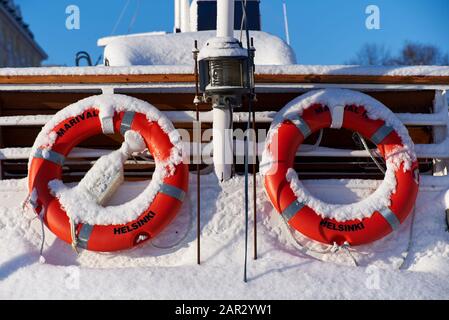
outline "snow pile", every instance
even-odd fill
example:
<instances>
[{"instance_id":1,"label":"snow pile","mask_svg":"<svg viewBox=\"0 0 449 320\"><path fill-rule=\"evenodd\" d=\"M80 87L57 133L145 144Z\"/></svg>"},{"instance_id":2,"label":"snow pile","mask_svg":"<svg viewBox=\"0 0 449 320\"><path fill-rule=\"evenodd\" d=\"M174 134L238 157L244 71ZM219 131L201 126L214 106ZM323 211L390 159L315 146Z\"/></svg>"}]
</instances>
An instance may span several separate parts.
<instances>
[{"instance_id":1,"label":"snow pile","mask_svg":"<svg viewBox=\"0 0 449 320\"><path fill-rule=\"evenodd\" d=\"M107 46L109 44L117 40L128 39L132 37L152 36L161 35L165 35L168 33L165 31L151 31L153 32L137 33L122 35L112 36L100 38L97 42L97 45L101 47Z\"/></svg>"},{"instance_id":2,"label":"snow pile","mask_svg":"<svg viewBox=\"0 0 449 320\"><path fill-rule=\"evenodd\" d=\"M360 249L363 254L357 257L362 267L356 268L349 265L338 265L333 262L343 263L348 259L343 252L329 255L326 263L309 258L299 253L282 220L265 196L259 176L257 197L259 260L249 260L249 282L245 285L242 280L242 266L244 243L243 191L244 177L237 177L226 183L220 185L214 175L202 176L201 185L202 201L201 205L202 265L196 266L196 229L191 229L186 238L179 246L171 249L158 249L149 243L133 250L111 254L101 254L84 250L77 256L70 246L55 237L47 230L44 254L47 264L39 264L40 224L31 209L21 212L20 203L27 195L26 180L0 182L0 298L7 299L237 299L449 299L449 241L444 223L444 191L430 190L430 184L420 191L416 205L416 214L411 251L403 270L397 270L397 261L407 246L409 219L398 230L382 240ZM325 201L350 203L365 197L377 188L379 181L328 180L303 182L310 192L322 196ZM190 214L196 212L196 176L190 176L190 191L180 214L164 232L165 242L159 236L157 245L164 246L173 243L186 233ZM118 205L139 194L148 184L144 182L125 182L110 202ZM252 239L252 221L250 221L250 239Z\"/></svg>"},{"instance_id":3,"label":"snow pile","mask_svg":"<svg viewBox=\"0 0 449 320\"><path fill-rule=\"evenodd\" d=\"M87 223L93 225L109 225L124 224L137 218L142 212L148 208L159 190L164 178L174 173L174 169L182 160L182 142L178 132L164 115L148 103L128 96L118 95L101 95L87 98L67 107L56 114L52 120L46 124L38 136L32 149L33 155L37 148L43 149L43 156L55 144L56 135L53 128L65 119L76 116L91 108L96 108L100 110L100 114L108 115L123 111L132 111L145 114L148 120L157 122L164 132L168 134L173 146L170 157L156 161L156 168L151 181L143 192L133 200L118 206L103 207L98 195L107 191L106 184L114 184L119 182L107 180L124 174L122 166L131 153L144 148L144 143L140 134L130 131L125 136L125 142L120 149L102 157L86 176L84 182L77 188L69 188L60 180L54 180L49 183L49 187L69 216L77 223ZM98 191L97 196L89 193L94 189ZM88 192L82 191L86 188L93 189ZM28 162L31 164L32 156Z\"/></svg>"},{"instance_id":4,"label":"snow pile","mask_svg":"<svg viewBox=\"0 0 449 320\"><path fill-rule=\"evenodd\" d=\"M90 191L85 191L81 184L79 187L71 188L65 186L61 180L54 180L49 182L49 186L51 190L59 200L62 207L70 218L76 223L86 223L90 225L116 225L125 224L138 218L151 204L160 189L165 177L165 171L156 170L151 181L145 190L134 199L118 206L110 206L104 207L99 203L97 203L97 199ZM112 166L103 174L113 175L119 168Z\"/></svg>"},{"instance_id":5,"label":"snow pile","mask_svg":"<svg viewBox=\"0 0 449 320\"><path fill-rule=\"evenodd\" d=\"M184 74L193 74L193 59L190 47L188 53L186 49L183 54L178 57L175 51L175 58L166 57L165 63L182 63L182 65L147 65L131 65L131 63L139 63L139 61L129 61L127 57L122 57L120 52L113 52L114 60L119 66L69 67L43 67L21 68L0 68L0 77L31 76L86 76L109 75ZM294 65L294 56L287 59L268 61L260 61L260 52L265 52L267 48L260 48L260 44L257 52L256 50L256 65L256 74L269 75L345 75L349 76L353 75L358 76L422 76L449 77L449 67L435 66L391 67L332 65ZM143 57L141 63L147 62L149 58ZM152 50L161 50L157 46ZM209 39L204 36L204 43ZM283 65L288 63L292 65ZM169 58L174 60L168 61ZM193 43L189 46L193 47Z\"/></svg>"},{"instance_id":6,"label":"snow pile","mask_svg":"<svg viewBox=\"0 0 449 320\"><path fill-rule=\"evenodd\" d=\"M84 222L93 225L123 224L133 220L139 216L151 203L159 190L166 172L157 169L150 185L151 187L134 199L120 206L113 206L105 207L103 206L115 192L124 179L123 165L133 152L142 152L146 147L144 142L140 134L131 130L126 132L124 142L119 150L114 151L107 155L100 157L75 188L69 188L63 184L61 180L56 180L50 181L49 186L52 192L59 200L62 206L68 215L76 224Z\"/></svg>"},{"instance_id":7,"label":"snow pile","mask_svg":"<svg viewBox=\"0 0 449 320\"><path fill-rule=\"evenodd\" d=\"M294 65L276 66L256 66L256 73L278 75L284 74L297 75L349 75L372 76L434 76L449 77L449 66L368 66L346 65Z\"/></svg>"},{"instance_id":8,"label":"snow pile","mask_svg":"<svg viewBox=\"0 0 449 320\"><path fill-rule=\"evenodd\" d=\"M275 170L275 164L270 148L280 126L287 119L293 119L295 115L302 115L306 109L315 104L320 104L324 106L328 106L332 114L334 109L342 106L351 105L364 106L370 119L381 119L385 121L386 125L392 127L398 134L402 141L403 146L395 149L386 156L387 169L384 180L377 190L371 195L362 201L348 205L330 204L322 201L311 195L300 182L295 170L289 170L286 177L299 202L303 203L312 209L324 218L332 218L340 222L371 217L375 211L378 211L390 205L390 196L396 191L396 184L395 171L399 170L402 164L404 172L410 169L416 158L412 141L407 130L399 119L386 107L378 101L367 95L349 90L337 89L328 89L324 90L312 91L292 101L280 111L271 125L262 157L261 166L262 175L268 175L270 171Z\"/></svg>"},{"instance_id":9,"label":"snow pile","mask_svg":"<svg viewBox=\"0 0 449 320\"><path fill-rule=\"evenodd\" d=\"M144 140L140 133L137 132L132 130L127 130L124 136L125 140L121 147L120 151L128 158L132 153L137 152L143 152L146 147Z\"/></svg>"},{"instance_id":10,"label":"snow pile","mask_svg":"<svg viewBox=\"0 0 449 320\"><path fill-rule=\"evenodd\" d=\"M128 37L123 37L107 42L104 52L105 59L107 59L110 66L155 65L184 65L193 66L193 62L192 50L194 45L194 41L198 39L198 45L201 49L207 41L215 37L216 31L199 31L201 32L182 33L162 35L156 35L152 34ZM292 49L282 39L264 32L258 31L251 31L250 36L254 38L254 43L256 50L255 65L290 65L296 63L295 55ZM240 39L240 32L236 31L234 35L236 39ZM242 41L246 45L246 39L244 34ZM100 38L99 43L104 43Z\"/></svg>"},{"instance_id":11,"label":"snow pile","mask_svg":"<svg viewBox=\"0 0 449 320\"><path fill-rule=\"evenodd\" d=\"M87 76L110 75L130 75L173 74L193 74L193 70L191 66L187 65L186 66L166 65L152 65L150 66L128 66L124 67L102 66L80 67L43 67L21 68L0 68L0 76L8 77L23 76Z\"/></svg>"}]
</instances>

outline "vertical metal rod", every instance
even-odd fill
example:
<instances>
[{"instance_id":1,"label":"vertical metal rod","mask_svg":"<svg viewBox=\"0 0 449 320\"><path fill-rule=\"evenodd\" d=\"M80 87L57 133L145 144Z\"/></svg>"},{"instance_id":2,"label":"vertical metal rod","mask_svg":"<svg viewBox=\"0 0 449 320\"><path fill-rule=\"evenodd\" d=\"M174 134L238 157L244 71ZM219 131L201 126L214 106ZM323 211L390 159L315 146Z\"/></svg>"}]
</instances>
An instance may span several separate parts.
<instances>
[{"instance_id":1,"label":"vertical metal rod","mask_svg":"<svg viewBox=\"0 0 449 320\"><path fill-rule=\"evenodd\" d=\"M195 40L194 50L195 70L195 86L196 94L195 98L196 116L196 120L199 127L199 141L197 141L197 157L196 161L197 163L196 167L197 175L197 264L200 265L201 263L201 257L200 253L201 245L200 240L201 230L200 232L201 225L200 220L201 216L200 212L200 203L201 205L200 196L200 184L201 180L200 175L201 153L201 127L199 115L199 87L198 83L199 79L198 70L198 53L199 53L197 40Z\"/></svg>"},{"instance_id":2,"label":"vertical metal rod","mask_svg":"<svg viewBox=\"0 0 449 320\"><path fill-rule=\"evenodd\" d=\"M248 93L248 111L247 134L245 137L245 162L244 160L245 166L245 245L244 268L244 282L247 283L247 271L248 249L248 232L249 210L249 150L249 139L248 134L251 127L252 98L252 90L251 85L248 85L248 88L251 92ZM251 59L251 49L250 42L248 25L247 20L247 0L242 3L243 14L243 18L245 22L246 40L247 44L248 58ZM246 71L249 77L251 74L253 66L248 63Z\"/></svg>"},{"instance_id":3,"label":"vertical metal rod","mask_svg":"<svg viewBox=\"0 0 449 320\"><path fill-rule=\"evenodd\" d=\"M257 260L258 256L257 245L257 176L256 178L257 171L257 167L258 143L256 127L255 112L255 108L253 105L252 112L252 126L254 133L254 146L253 153L254 151L253 168L253 216L254 224L253 228L254 238L253 237L254 245L254 260Z\"/></svg>"},{"instance_id":4,"label":"vertical metal rod","mask_svg":"<svg viewBox=\"0 0 449 320\"><path fill-rule=\"evenodd\" d=\"M201 213L201 199L200 201L201 191L200 165L201 157L201 139L198 142L197 152L198 156L197 163L197 264L200 265L201 263L200 251L201 247L200 243L201 227L201 219L200 221L201 216L200 211ZM198 123L199 121L199 109L197 104L196 109L196 117ZM201 124L199 124L200 136L201 137Z\"/></svg>"},{"instance_id":5,"label":"vertical metal rod","mask_svg":"<svg viewBox=\"0 0 449 320\"><path fill-rule=\"evenodd\" d=\"M254 156L253 161L253 224L254 222L253 229L253 257L256 261L258 257L257 236L257 170L258 148L258 141L255 109L255 105L253 105L251 110L252 120L252 129L254 133L254 137L253 152ZM252 67L253 74L255 73L254 56L255 58L254 38L251 37L250 46L251 44L251 50L249 51L251 55ZM254 99L254 102L256 102L254 89L251 87L252 91L251 99Z\"/></svg>"},{"instance_id":6,"label":"vertical metal rod","mask_svg":"<svg viewBox=\"0 0 449 320\"><path fill-rule=\"evenodd\" d=\"M248 180L249 172L249 133L247 129L247 133L245 136L244 145L244 157L245 179L245 188L244 192L245 210L245 245L244 268L244 282L247 283L247 271L248 249L248 233L249 211L249 185L248 187L249 178ZM249 99L248 103L249 111L249 115L251 114L251 102ZM251 120L249 116L247 128L248 130L250 127L250 122Z\"/></svg>"}]
</instances>

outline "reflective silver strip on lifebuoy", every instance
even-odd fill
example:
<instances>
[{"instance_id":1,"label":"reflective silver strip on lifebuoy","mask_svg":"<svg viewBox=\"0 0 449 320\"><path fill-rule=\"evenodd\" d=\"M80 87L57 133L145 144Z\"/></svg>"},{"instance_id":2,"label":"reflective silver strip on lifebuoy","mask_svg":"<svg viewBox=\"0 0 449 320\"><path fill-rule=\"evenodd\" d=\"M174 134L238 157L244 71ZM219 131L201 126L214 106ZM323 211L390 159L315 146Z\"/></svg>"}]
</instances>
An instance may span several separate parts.
<instances>
[{"instance_id":1,"label":"reflective silver strip on lifebuoy","mask_svg":"<svg viewBox=\"0 0 449 320\"><path fill-rule=\"evenodd\" d=\"M305 206L305 204L300 202L297 200L295 200L281 213L287 220L288 221L292 219L296 214L299 211Z\"/></svg>"},{"instance_id":2,"label":"reflective silver strip on lifebuoy","mask_svg":"<svg viewBox=\"0 0 449 320\"><path fill-rule=\"evenodd\" d=\"M419 169L420 168L416 168L413 173L414 180L417 185L419 185L420 178Z\"/></svg>"},{"instance_id":3,"label":"reflective silver strip on lifebuoy","mask_svg":"<svg viewBox=\"0 0 449 320\"><path fill-rule=\"evenodd\" d=\"M114 126L113 117L100 117L100 120L103 134L109 135L115 133Z\"/></svg>"},{"instance_id":4,"label":"reflective silver strip on lifebuoy","mask_svg":"<svg viewBox=\"0 0 449 320\"><path fill-rule=\"evenodd\" d=\"M161 188L159 192L169 196L178 200L182 202L184 200L185 196L185 192L181 189L171 185L166 184L162 184Z\"/></svg>"},{"instance_id":5,"label":"reflective silver strip on lifebuoy","mask_svg":"<svg viewBox=\"0 0 449 320\"><path fill-rule=\"evenodd\" d=\"M34 210L35 209L39 206L37 201L38 197L37 190L36 188L33 188L29 196L29 201ZM34 195L36 196L33 196Z\"/></svg>"},{"instance_id":6,"label":"reflective silver strip on lifebuoy","mask_svg":"<svg viewBox=\"0 0 449 320\"><path fill-rule=\"evenodd\" d=\"M379 212L385 219L390 225L393 230L395 230L399 228L400 224L400 222L396 215L388 208L386 208L384 209L379 211Z\"/></svg>"},{"instance_id":7,"label":"reflective silver strip on lifebuoy","mask_svg":"<svg viewBox=\"0 0 449 320\"><path fill-rule=\"evenodd\" d=\"M381 143L388 135L394 131L394 129L393 128L386 125L384 125L381 127L371 136L370 140L377 145Z\"/></svg>"},{"instance_id":8,"label":"reflective silver strip on lifebuoy","mask_svg":"<svg viewBox=\"0 0 449 320\"><path fill-rule=\"evenodd\" d=\"M135 116L135 112L125 112L125 113L122 120L120 130L120 131L123 136L126 132L127 131L131 129L131 126Z\"/></svg>"},{"instance_id":9,"label":"reflective silver strip on lifebuoy","mask_svg":"<svg viewBox=\"0 0 449 320\"><path fill-rule=\"evenodd\" d=\"M38 205L38 203L36 201L32 200L30 200L30 203L33 209L37 209Z\"/></svg>"},{"instance_id":10,"label":"reflective silver strip on lifebuoy","mask_svg":"<svg viewBox=\"0 0 449 320\"><path fill-rule=\"evenodd\" d=\"M78 246L84 249L87 249L88 245L88 242L93 230L94 226L86 224L83 224L79 233L78 238Z\"/></svg>"},{"instance_id":11,"label":"reflective silver strip on lifebuoy","mask_svg":"<svg viewBox=\"0 0 449 320\"><path fill-rule=\"evenodd\" d=\"M310 128L303 118L302 117L298 115L295 115L288 118L300 131L304 137L304 139L311 135L312 132Z\"/></svg>"},{"instance_id":12,"label":"reflective silver strip on lifebuoy","mask_svg":"<svg viewBox=\"0 0 449 320\"><path fill-rule=\"evenodd\" d=\"M37 149L33 157L43 159L54 163L61 166L64 164L65 160L65 156L61 154L54 151L50 150ZM44 153L45 151L45 155L44 157Z\"/></svg>"}]
</instances>

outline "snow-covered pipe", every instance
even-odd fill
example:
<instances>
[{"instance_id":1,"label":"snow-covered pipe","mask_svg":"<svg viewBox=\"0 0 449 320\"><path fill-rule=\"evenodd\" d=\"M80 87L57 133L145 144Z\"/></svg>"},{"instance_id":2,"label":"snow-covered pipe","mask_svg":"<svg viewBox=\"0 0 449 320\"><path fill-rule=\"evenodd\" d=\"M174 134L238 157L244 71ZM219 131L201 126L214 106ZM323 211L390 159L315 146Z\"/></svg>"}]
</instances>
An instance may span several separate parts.
<instances>
[{"instance_id":1,"label":"snow-covered pipe","mask_svg":"<svg viewBox=\"0 0 449 320\"><path fill-rule=\"evenodd\" d=\"M233 150L233 135L231 113L231 109L226 107L215 107L213 110L213 160L215 172L220 182L226 181L232 178Z\"/></svg>"},{"instance_id":2,"label":"snow-covered pipe","mask_svg":"<svg viewBox=\"0 0 449 320\"><path fill-rule=\"evenodd\" d=\"M233 37L234 31L234 0L217 0L217 37Z\"/></svg>"},{"instance_id":3,"label":"snow-covered pipe","mask_svg":"<svg viewBox=\"0 0 449 320\"><path fill-rule=\"evenodd\" d=\"M175 13L174 22L174 31L175 33L180 31L181 29L181 0L174 0Z\"/></svg>"},{"instance_id":4,"label":"snow-covered pipe","mask_svg":"<svg viewBox=\"0 0 449 320\"><path fill-rule=\"evenodd\" d=\"M180 0L181 26L181 32L189 32L190 30L190 0Z\"/></svg>"}]
</instances>

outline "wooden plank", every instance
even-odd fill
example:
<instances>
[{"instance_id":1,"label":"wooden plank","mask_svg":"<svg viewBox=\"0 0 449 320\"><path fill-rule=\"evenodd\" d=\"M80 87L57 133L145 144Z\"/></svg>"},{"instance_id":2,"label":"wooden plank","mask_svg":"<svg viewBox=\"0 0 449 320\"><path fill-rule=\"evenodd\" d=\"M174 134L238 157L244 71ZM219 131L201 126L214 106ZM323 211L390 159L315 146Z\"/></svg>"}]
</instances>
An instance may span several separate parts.
<instances>
[{"instance_id":1,"label":"wooden plank","mask_svg":"<svg viewBox=\"0 0 449 320\"><path fill-rule=\"evenodd\" d=\"M433 107L433 101L435 97L435 91L431 90L416 90L412 91L380 91L364 92L382 103L395 113L432 113Z\"/></svg>"},{"instance_id":2,"label":"wooden plank","mask_svg":"<svg viewBox=\"0 0 449 320\"><path fill-rule=\"evenodd\" d=\"M366 94L381 102L391 110L396 113L431 113L435 95L435 91L431 90L414 90L412 91L375 91L363 92ZM257 102L255 106L256 111L278 111L294 99L302 95L304 93L280 93L261 93L257 94ZM247 109L245 105L242 109L238 109L237 111L246 111Z\"/></svg>"},{"instance_id":3,"label":"wooden plank","mask_svg":"<svg viewBox=\"0 0 449 320\"><path fill-rule=\"evenodd\" d=\"M44 115L44 110L55 110L53 113L75 102L93 95L92 93L57 92L59 93L49 92L0 92L0 100L2 101L5 110L12 109L30 109L42 111Z\"/></svg>"},{"instance_id":4,"label":"wooden plank","mask_svg":"<svg viewBox=\"0 0 449 320\"><path fill-rule=\"evenodd\" d=\"M89 93L59 92L25 92L9 91L7 92L0 92L0 100L3 102L5 110L18 109L30 110L29 115L38 114L49 114L43 110L53 110L52 113L64 108L71 104L95 94ZM126 94L148 102L155 106L158 109L162 111L179 111L196 110L193 102L194 98L194 94L184 93L126 93ZM200 104L200 111L207 111L211 109L210 104ZM4 115L15 115L7 113Z\"/></svg>"},{"instance_id":5,"label":"wooden plank","mask_svg":"<svg viewBox=\"0 0 449 320\"><path fill-rule=\"evenodd\" d=\"M111 75L99 74L97 75L30 75L0 76L0 84L103 84L111 84L115 83L119 84L128 83L194 83L194 74L141 74ZM384 75L380 76L374 75L338 75L300 74L255 74L256 83L303 83L308 84L312 83L341 84L404 84L449 85L449 76L396 76Z\"/></svg>"},{"instance_id":6,"label":"wooden plank","mask_svg":"<svg viewBox=\"0 0 449 320\"><path fill-rule=\"evenodd\" d=\"M0 100L3 104L3 116L22 115L53 114L71 104L92 95L88 93L58 92L0 92ZM416 90L412 91L371 91L365 93L382 102L394 112L399 113L429 113L432 108L435 91L429 90ZM126 93L126 94L148 102L161 111L194 111L195 107L193 103L194 95L187 93ZM278 111L291 101L303 93L280 93L259 93L257 96L256 111ZM210 104L200 104L200 111L207 111L211 110ZM247 110L246 104L241 108L235 110L243 112Z\"/></svg>"},{"instance_id":7,"label":"wooden plank","mask_svg":"<svg viewBox=\"0 0 449 320\"><path fill-rule=\"evenodd\" d=\"M129 75L131 74L123 75L100 75L29 75L7 76L0 76L0 84L81 84L132 83L190 83L194 81L194 74L147 74Z\"/></svg>"}]
</instances>

